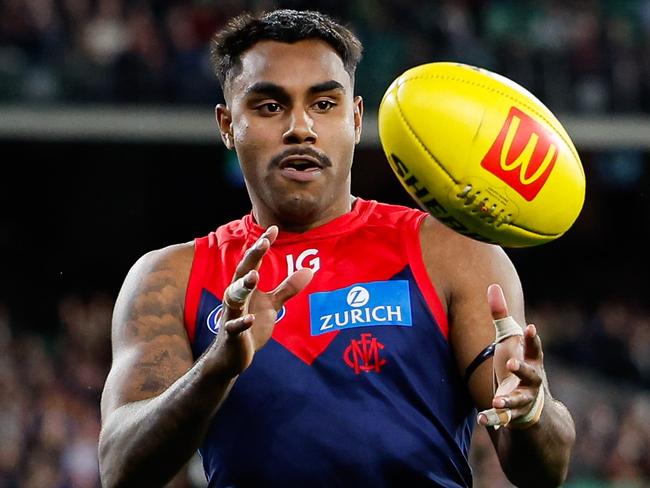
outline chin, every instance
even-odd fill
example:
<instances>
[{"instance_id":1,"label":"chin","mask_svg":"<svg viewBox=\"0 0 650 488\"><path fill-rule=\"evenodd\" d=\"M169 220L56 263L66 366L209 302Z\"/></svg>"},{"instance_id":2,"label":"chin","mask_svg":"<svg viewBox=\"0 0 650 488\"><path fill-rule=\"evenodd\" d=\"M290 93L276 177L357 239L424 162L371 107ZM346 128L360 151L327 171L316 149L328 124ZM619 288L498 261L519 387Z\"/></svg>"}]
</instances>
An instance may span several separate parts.
<instances>
[{"instance_id":1,"label":"chin","mask_svg":"<svg viewBox=\"0 0 650 488\"><path fill-rule=\"evenodd\" d=\"M299 227L308 226L313 222L318 220L323 209L320 201L315 196L301 193L295 193L290 195L286 195L281 201L277 202L276 212L280 220L288 227Z\"/></svg>"}]
</instances>

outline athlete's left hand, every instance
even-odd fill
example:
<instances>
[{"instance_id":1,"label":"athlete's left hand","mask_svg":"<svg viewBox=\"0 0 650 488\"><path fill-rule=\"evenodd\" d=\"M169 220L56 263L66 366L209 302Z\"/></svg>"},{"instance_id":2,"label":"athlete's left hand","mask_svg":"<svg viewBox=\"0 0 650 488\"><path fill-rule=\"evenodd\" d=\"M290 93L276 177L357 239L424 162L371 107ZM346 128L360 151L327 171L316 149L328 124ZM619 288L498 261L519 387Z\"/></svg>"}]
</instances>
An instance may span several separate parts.
<instances>
[{"instance_id":1,"label":"athlete's left hand","mask_svg":"<svg viewBox=\"0 0 650 488\"><path fill-rule=\"evenodd\" d=\"M494 369L498 386L492 404L496 415L492 421L481 411L478 416L478 423L485 426L505 425L525 416L531 411L540 388L543 388L543 354L541 342L534 325L530 324L524 330L524 336L514 336L504 340L496 346L494 357ZM488 302L494 320L507 317L509 313L503 292L499 285L493 284L488 289Z\"/></svg>"}]
</instances>

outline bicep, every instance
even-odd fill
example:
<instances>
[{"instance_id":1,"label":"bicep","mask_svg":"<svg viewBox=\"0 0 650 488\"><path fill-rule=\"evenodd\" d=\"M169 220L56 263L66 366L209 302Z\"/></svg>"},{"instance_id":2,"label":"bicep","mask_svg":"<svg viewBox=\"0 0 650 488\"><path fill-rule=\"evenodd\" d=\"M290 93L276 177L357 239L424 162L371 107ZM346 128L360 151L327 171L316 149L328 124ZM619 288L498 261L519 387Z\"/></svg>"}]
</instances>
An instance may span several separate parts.
<instances>
[{"instance_id":1,"label":"bicep","mask_svg":"<svg viewBox=\"0 0 650 488\"><path fill-rule=\"evenodd\" d=\"M113 362L102 393L102 416L105 417L122 405L154 397L165 390L191 367L193 361L191 349L183 324L184 278L171 260L153 253L140 259L128 274L115 305L112 328Z\"/></svg>"},{"instance_id":2,"label":"bicep","mask_svg":"<svg viewBox=\"0 0 650 488\"><path fill-rule=\"evenodd\" d=\"M449 305L450 339L461 377L469 365L479 353L495 339L495 329L487 295L488 286L494 283L499 284L503 290L510 315L521 324L525 324L523 295L519 278L513 265L503 250L497 247L480 244L473 247L474 252L466 254L468 260L460 266L454 281ZM492 359L490 358L477 368L469 379L467 386L477 407L482 408L491 406L493 379ZM510 340L516 346L518 338Z\"/></svg>"}]
</instances>

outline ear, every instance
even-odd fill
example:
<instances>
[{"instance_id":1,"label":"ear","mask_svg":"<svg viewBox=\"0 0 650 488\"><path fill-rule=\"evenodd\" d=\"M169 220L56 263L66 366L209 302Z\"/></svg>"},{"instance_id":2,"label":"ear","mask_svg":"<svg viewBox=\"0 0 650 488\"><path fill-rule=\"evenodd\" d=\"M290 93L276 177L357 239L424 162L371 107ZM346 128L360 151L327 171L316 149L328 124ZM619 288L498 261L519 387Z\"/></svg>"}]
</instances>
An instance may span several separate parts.
<instances>
[{"instance_id":1,"label":"ear","mask_svg":"<svg viewBox=\"0 0 650 488\"><path fill-rule=\"evenodd\" d=\"M360 141L362 130L362 120L364 107L363 104L363 100L361 96L356 96L353 101L354 105L354 114L355 136L355 142L357 145Z\"/></svg>"},{"instance_id":2,"label":"ear","mask_svg":"<svg viewBox=\"0 0 650 488\"><path fill-rule=\"evenodd\" d=\"M222 140L227 149L231 150L234 148L234 144L232 132L232 120L230 108L223 104L218 104L215 108L215 112L216 120L218 124Z\"/></svg>"}]
</instances>

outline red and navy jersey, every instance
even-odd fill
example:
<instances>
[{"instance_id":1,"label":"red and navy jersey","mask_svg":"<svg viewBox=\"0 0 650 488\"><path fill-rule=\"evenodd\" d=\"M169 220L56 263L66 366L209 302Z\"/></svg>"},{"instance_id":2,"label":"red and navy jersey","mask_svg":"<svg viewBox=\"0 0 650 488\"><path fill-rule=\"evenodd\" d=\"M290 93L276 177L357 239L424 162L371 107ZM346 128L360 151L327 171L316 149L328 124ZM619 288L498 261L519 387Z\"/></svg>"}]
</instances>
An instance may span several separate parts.
<instances>
[{"instance_id":1,"label":"red and navy jersey","mask_svg":"<svg viewBox=\"0 0 650 488\"><path fill-rule=\"evenodd\" d=\"M271 340L255 356L251 366L241 374L215 416L200 452L211 487L288 486L426 486L471 487L471 472L467 460L474 409L458 374L448 340L448 323L442 306L424 267L418 231L425 214L418 210L357 199L351 212L305 233L281 232L261 264L259 289L270 291L296 269L311 267L316 273L307 288L287 302L279 314ZM245 250L265 231L249 215L195 241L195 254L186 297L185 322L195 358L199 357L215 338L223 295Z\"/></svg>"}]
</instances>

